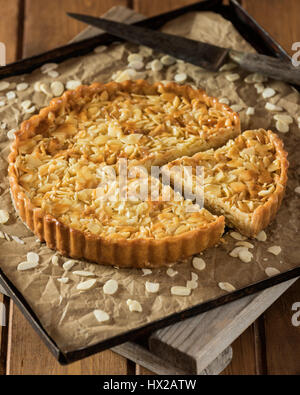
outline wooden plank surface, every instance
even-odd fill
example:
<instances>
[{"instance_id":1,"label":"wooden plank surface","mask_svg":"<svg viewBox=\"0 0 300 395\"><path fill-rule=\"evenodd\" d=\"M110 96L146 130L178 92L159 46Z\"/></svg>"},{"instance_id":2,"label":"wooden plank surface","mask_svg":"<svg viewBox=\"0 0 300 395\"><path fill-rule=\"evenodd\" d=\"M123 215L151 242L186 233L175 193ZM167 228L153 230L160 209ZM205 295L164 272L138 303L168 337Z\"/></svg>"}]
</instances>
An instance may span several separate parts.
<instances>
[{"instance_id":1,"label":"wooden plank surface","mask_svg":"<svg viewBox=\"0 0 300 395\"><path fill-rule=\"evenodd\" d=\"M133 0L133 4L135 11L136 11L146 16L151 16L166 12L178 8L195 3L197 2L194 0L138 0Z\"/></svg>"},{"instance_id":2,"label":"wooden plank surface","mask_svg":"<svg viewBox=\"0 0 300 395\"><path fill-rule=\"evenodd\" d=\"M21 32L19 28L19 13L21 8L19 7L20 3L20 0L0 0L1 19L0 28L0 42L4 43L6 47L6 63L10 63L17 59L18 55L18 36ZM5 21L5 23L2 22Z\"/></svg>"}]
</instances>

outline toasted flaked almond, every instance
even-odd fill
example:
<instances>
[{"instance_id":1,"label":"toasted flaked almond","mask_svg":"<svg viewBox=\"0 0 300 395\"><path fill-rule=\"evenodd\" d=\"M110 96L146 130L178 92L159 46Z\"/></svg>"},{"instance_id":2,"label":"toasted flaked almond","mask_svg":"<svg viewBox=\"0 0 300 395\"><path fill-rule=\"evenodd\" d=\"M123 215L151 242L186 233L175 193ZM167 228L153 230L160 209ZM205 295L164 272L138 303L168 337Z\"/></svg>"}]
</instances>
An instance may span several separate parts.
<instances>
[{"instance_id":1,"label":"toasted flaked almond","mask_svg":"<svg viewBox=\"0 0 300 395\"><path fill-rule=\"evenodd\" d=\"M82 86L82 82L78 80L69 80L66 84L66 88L69 90L73 90L80 86L81 84Z\"/></svg>"},{"instance_id":2,"label":"toasted flaked almond","mask_svg":"<svg viewBox=\"0 0 300 395\"><path fill-rule=\"evenodd\" d=\"M64 284L68 283L69 279L66 277L61 277L63 278L58 278L57 281Z\"/></svg>"},{"instance_id":3,"label":"toasted flaked almond","mask_svg":"<svg viewBox=\"0 0 300 395\"><path fill-rule=\"evenodd\" d=\"M290 115L284 114L275 114L273 118L277 121L281 121L285 123L289 124L293 123L293 119Z\"/></svg>"},{"instance_id":4,"label":"toasted flaked almond","mask_svg":"<svg viewBox=\"0 0 300 395\"><path fill-rule=\"evenodd\" d=\"M86 281L85 281L78 284L76 288L79 290L87 290L93 287L96 283L96 279L91 279Z\"/></svg>"},{"instance_id":5,"label":"toasted flaked almond","mask_svg":"<svg viewBox=\"0 0 300 395\"><path fill-rule=\"evenodd\" d=\"M127 59L128 63L135 62L135 61L142 62L143 60L143 56L141 54L137 53L132 53L134 54L130 54Z\"/></svg>"},{"instance_id":6,"label":"toasted flaked almond","mask_svg":"<svg viewBox=\"0 0 300 395\"><path fill-rule=\"evenodd\" d=\"M189 289L196 289L198 286L198 282L194 280L188 280L186 283L186 287Z\"/></svg>"},{"instance_id":7,"label":"toasted flaked almond","mask_svg":"<svg viewBox=\"0 0 300 395\"><path fill-rule=\"evenodd\" d=\"M148 275L152 273L152 270L150 269L142 269L143 275L145 275L143 276Z\"/></svg>"},{"instance_id":8,"label":"toasted flaked almond","mask_svg":"<svg viewBox=\"0 0 300 395\"><path fill-rule=\"evenodd\" d=\"M268 102L267 102L265 106L265 108L269 111L283 111L283 108L272 103Z\"/></svg>"},{"instance_id":9,"label":"toasted flaked almond","mask_svg":"<svg viewBox=\"0 0 300 395\"><path fill-rule=\"evenodd\" d=\"M94 53L99 54L104 52L107 48L107 46L103 45L99 45L101 46L96 46L98 47L94 48Z\"/></svg>"},{"instance_id":10,"label":"toasted flaked almond","mask_svg":"<svg viewBox=\"0 0 300 395\"><path fill-rule=\"evenodd\" d=\"M230 292L232 292L236 290L236 288L231 284L227 282L219 282L218 284L219 288L220 288L225 291Z\"/></svg>"},{"instance_id":11,"label":"toasted flaked almond","mask_svg":"<svg viewBox=\"0 0 300 395\"><path fill-rule=\"evenodd\" d=\"M264 75L258 73L254 73L253 76L253 81L256 83L262 83L267 81L268 79L268 77Z\"/></svg>"},{"instance_id":12,"label":"toasted flaked almond","mask_svg":"<svg viewBox=\"0 0 300 395\"><path fill-rule=\"evenodd\" d=\"M52 92L49 87L48 84L44 83L40 83L39 88L40 92L44 93L45 94L48 96L52 96Z\"/></svg>"},{"instance_id":13,"label":"toasted flaked almond","mask_svg":"<svg viewBox=\"0 0 300 395\"><path fill-rule=\"evenodd\" d=\"M41 92L40 88L41 86L41 81L36 81L34 84L34 91L37 92Z\"/></svg>"},{"instance_id":14,"label":"toasted flaked almond","mask_svg":"<svg viewBox=\"0 0 300 395\"><path fill-rule=\"evenodd\" d=\"M275 125L277 130L278 131L282 133L286 133L289 132L289 124L286 123L280 120L277 120Z\"/></svg>"},{"instance_id":15,"label":"toasted flaked almond","mask_svg":"<svg viewBox=\"0 0 300 395\"><path fill-rule=\"evenodd\" d=\"M228 81L232 82L236 81L240 79L240 75L237 73L233 73L226 75L226 77L225 77Z\"/></svg>"},{"instance_id":16,"label":"toasted flaked almond","mask_svg":"<svg viewBox=\"0 0 300 395\"><path fill-rule=\"evenodd\" d=\"M104 294L112 295L116 293L118 289L118 282L116 280L112 279L111 279L104 284L103 289Z\"/></svg>"},{"instance_id":17,"label":"toasted flaked almond","mask_svg":"<svg viewBox=\"0 0 300 395\"><path fill-rule=\"evenodd\" d=\"M187 74L185 73L179 73L175 75L174 80L179 83L185 82L187 78Z\"/></svg>"},{"instance_id":18,"label":"toasted flaked almond","mask_svg":"<svg viewBox=\"0 0 300 395\"><path fill-rule=\"evenodd\" d=\"M239 104L233 104L235 105L231 105L231 109L235 112L240 112L243 108L243 106Z\"/></svg>"},{"instance_id":19,"label":"toasted flaked almond","mask_svg":"<svg viewBox=\"0 0 300 395\"><path fill-rule=\"evenodd\" d=\"M6 81L0 81L0 91L2 91L8 89L10 85L10 83Z\"/></svg>"},{"instance_id":20,"label":"toasted flaked almond","mask_svg":"<svg viewBox=\"0 0 300 395\"><path fill-rule=\"evenodd\" d=\"M6 96L8 100L12 100L16 98L16 93L14 91L10 91L6 93Z\"/></svg>"},{"instance_id":21,"label":"toasted flaked almond","mask_svg":"<svg viewBox=\"0 0 300 395\"><path fill-rule=\"evenodd\" d=\"M64 91L64 86L62 82L58 81L55 81L51 83L51 88L53 95L57 97L62 95Z\"/></svg>"},{"instance_id":22,"label":"toasted flaked almond","mask_svg":"<svg viewBox=\"0 0 300 395\"><path fill-rule=\"evenodd\" d=\"M24 82L22 83L17 84L16 88L18 92L19 91L23 91L26 90L29 86L29 84Z\"/></svg>"},{"instance_id":23,"label":"toasted flaked almond","mask_svg":"<svg viewBox=\"0 0 300 395\"><path fill-rule=\"evenodd\" d=\"M56 266L58 266L59 263L59 259L57 255L53 255L51 259L52 264Z\"/></svg>"},{"instance_id":24,"label":"toasted flaked almond","mask_svg":"<svg viewBox=\"0 0 300 395\"><path fill-rule=\"evenodd\" d=\"M219 101L220 103L228 105L230 104L230 102L228 98L224 97L225 98L220 98Z\"/></svg>"},{"instance_id":25,"label":"toasted flaked almond","mask_svg":"<svg viewBox=\"0 0 300 395\"><path fill-rule=\"evenodd\" d=\"M157 293L159 289L160 286L159 283L155 283L147 281L145 285L146 291L150 293Z\"/></svg>"},{"instance_id":26,"label":"toasted flaked almond","mask_svg":"<svg viewBox=\"0 0 300 395\"><path fill-rule=\"evenodd\" d=\"M36 109L35 105L32 106L24 110L24 112L30 114L36 111Z\"/></svg>"},{"instance_id":27,"label":"toasted flaked almond","mask_svg":"<svg viewBox=\"0 0 300 395\"><path fill-rule=\"evenodd\" d=\"M6 103L4 103L6 102L1 100L0 103L0 107L4 107Z\"/></svg>"},{"instance_id":28,"label":"toasted flaked almond","mask_svg":"<svg viewBox=\"0 0 300 395\"><path fill-rule=\"evenodd\" d=\"M261 83L255 83L254 86L257 92L257 94L261 94L264 90L265 89L263 84Z\"/></svg>"},{"instance_id":29,"label":"toasted flaked almond","mask_svg":"<svg viewBox=\"0 0 300 395\"><path fill-rule=\"evenodd\" d=\"M238 258L240 250L246 247L238 246L240 247L236 247L228 254L233 257Z\"/></svg>"},{"instance_id":30,"label":"toasted flaked almond","mask_svg":"<svg viewBox=\"0 0 300 395\"><path fill-rule=\"evenodd\" d=\"M193 272L191 272L191 277L192 281L197 281L199 277L197 276L199 275Z\"/></svg>"},{"instance_id":31,"label":"toasted flaked almond","mask_svg":"<svg viewBox=\"0 0 300 395\"><path fill-rule=\"evenodd\" d=\"M248 248L254 248L254 245L246 241L239 241L234 244L237 246L242 246Z\"/></svg>"},{"instance_id":32,"label":"toasted flaked almond","mask_svg":"<svg viewBox=\"0 0 300 395\"><path fill-rule=\"evenodd\" d=\"M266 250L269 252L275 255L278 255L281 251L281 247L279 246L275 245L270 247Z\"/></svg>"},{"instance_id":33,"label":"toasted flaked almond","mask_svg":"<svg viewBox=\"0 0 300 395\"><path fill-rule=\"evenodd\" d=\"M193 257L192 264L195 269L201 271L205 269L206 268L206 264L204 260L202 258L198 257Z\"/></svg>"},{"instance_id":34,"label":"toasted flaked almond","mask_svg":"<svg viewBox=\"0 0 300 395\"><path fill-rule=\"evenodd\" d=\"M52 78L56 78L59 77L60 73L55 70L52 70L48 72L47 75Z\"/></svg>"},{"instance_id":35,"label":"toasted flaked almond","mask_svg":"<svg viewBox=\"0 0 300 395\"><path fill-rule=\"evenodd\" d=\"M25 244L24 240L20 239L18 236L12 235L11 238L16 242L19 244L20 244L24 245Z\"/></svg>"},{"instance_id":36,"label":"toasted flaked almond","mask_svg":"<svg viewBox=\"0 0 300 395\"><path fill-rule=\"evenodd\" d=\"M168 268L166 272L166 273L169 277L173 277L178 274L178 271L173 270L175 269L169 268Z\"/></svg>"},{"instance_id":37,"label":"toasted flaked almond","mask_svg":"<svg viewBox=\"0 0 300 395\"><path fill-rule=\"evenodd\" d=\"M264 230L260 231L255 237L258 241L263 241L263 242L267 240L267 236Z\"/></svg>"},{"instance_id":38,"label":"toasted flaked almond","mask_svg":"<svg viewBox=\"0 0 300 395\"><path fill-rule=\"evenodd\" d=\"M171 287L171 294L179 296L189 296L191 293L191 289L183 286L175 286Z\"/></svg>"},{"instance_id":39,"label":"toasted flaked almond","mask_svg":"<svg viewBox=\"0 0 300 395\"><path fill-rule=\"evenodd\" d=\"M31 100L26 100L22 102L21 105L22 109L26 110L30 107L32 103Z\"/></svg>"},{"instance_id":40,"label":"toasted flaked almond","mask_svg":"<svg viewBox=\"0 0 300 395\"><path fill-rule=\"evenodd\" d=\"M33 252L28 252L27 255L27 261L31 263L37 263L38 265L39 261L39 255L37 253Z\"/></svg>"},{"instance_id":41,"label":"toasted flaked almond","mask_svg":"<svg viewBox=\"0 0 300 395\"><path fill-rule=\"evenodd\" d=\"M108 314L104 311L99 309L97 309L93 311L93 313L97 321L100 323L108 321L110 318Z\"/></svg>"},{"instance_id":42,"label":"toasted flaked almond","mask_svg":"<svg viewBox=\"0 0 300 395\"><path fill-rule=\"evenodd\" d=\"M128 64L129 67L134 69L136 70L140 70L144 68L144 63L141 61L133 61Z\"/></svg>"},{"instance_id":43,"label":"toasted flaked almond","mask_svg":"<svg viewBox=\"0 0 300 395\"><path fill-rule=\"evenodd\" d=\"M4 223L8 222L9 218L9 214L7 210L1 209L0 212L0 224L6 224Z\"/></svg>"},{"instance_id":44,"label":"toasted flaked almond","mask_svg":"<svg viewBox=\"0 0 300 395\"><path fill-rule=\"evenodd\" d=\"M164 55L166 56L163 56L160 60L163 65L168 66L172 65L176 63L176 59L173 57L168 55Z\"/></svg>"},{"instance_id":45,"label":"toasted flaked almond","mask_svg":"<svg viewBox=\"0 0 300 395\"><path fill-rule=\"evenodd\" d=\"M246 111L246 115L250 115L248 116L253 115L255 114L255 108L253 107L248 107Z\"/></svg>"},{"instance_id":46,"label":"toasted flaked almond","mask_svg":"<svg viewBox=\"0 0 300 395\"><path fill-rule=\"evenodd\" d=\"M251 261L253 257L253 254L251 252L250 253L246 247L243 247L239 250L238 255L239 259L244 262L247 263Z\"/></svg>"},{"instance_id":47,"label":"toasted flaked almond","mask_svg":"<svg viewBox=\"0 0 300 395\"><path fill-rule=\"evenodd\" d=\"M237 67L237 64L233 63L226 63L220 67L219 71L223 72L224 71L229 71Z\"/></svg>"},{"instance_id":48,"label":"toasted flaked almond","mask_svg":"<svg viewBox=\"0 0 300 395\"><path fill-rule=\"evenodd\" d=\"M268 87L267 89L266 87L262 93L263 98L265 98L265 99L273 97L276 93L274 89Z\"/></svg>"},{"instance_id":49,"label":"toasted flaked almond","mask_svg":"<svg viewBox=\"0 0 300 395\"><path fill-rule=\"evenodd\" d=\"M88 271L83 270L81 271L73 271L72 273L75 275L83 277L91 277L95 276L95 273Z\"/></svg>"},{"instance_id":50,"label":"toasted flaked almond","mask_svg":"<svg viewBox=\"0 0 300 395\"><path fill-rule=\"evenodd\" d=\"M47 63L41 66L41 72L44 74L48 73L53 70L57 68L58 66L58 64L54 63Z\"/></svg>"},{"instance_id":51,"label":"toasted flaked almond","mask_svg":"<svg viewBox=\"0 0 300 395\"><path fill-rule=\"evenodd\" d=\"M234 231L232 232L230 232L230 236L236 240L241 241L242 241L246 240L246 237L245 237L239 233Z\"/></svg>"},{"instance_id":52,"label":"toasted flaked almond","mask_svg":"<svg viewBox=\"0 0 300 395\"><path fill-rule=\"evenodd\" d=\"M266 275L269 277L270 277L280 274L280 271L277 269L273 267L267 267L265 270Z\"/></svg>"},{"instance_id":53,"label":"toasted flaked almond","mask_svg":"<svg viewBox=\"0 0 300 395\"><path fill-rule=\"evenodd\" d=\"M38 264L36 261L35 263L33 262L23 261L25 262L22 262L18 265L17 270L19 271L23 271L32 269L37 267L38 265Z\"/></svg>"},{"instance_id":54,"label":"toasted flaked almond","mask_svg":"<svg viewBox=\"0 0 300 395\"><path fill-rule=\"evenodd\" d=\"M142 307L140 303L138 301L129 299L128 298L127 303L128 307L131 312L142 312Z\"/></svg>"},{"instance_id":55,"label":"toasted flaked almond","mask_svg":"<svg viewBox=\"0 0 300 395\"><path fill-rule=\"evenodd\" d=\"M295 193L300 194L300 186L297 186L294 190Z\"/></svg>"},{"instance_id":56,"label":"toasted flaked almond","mask_svg":"<svg viewBox=\"0 0 300 395\"><path fill-rule=\"evenodd\" d=\"M64 262L63 267L64 271L65 269L66 271L71 269L76 263L77 262L73 260L69 260L65 262Z\"/></svg>"},{"instance_id":57,"label":"toasted flaked almond","mask_svg":"<svg viewBox=\"0 0 300 395\"><path fill-rule=\"evenodd\" d=\"M163 64L159 61L161 60L156 59L152 61L151 64L151 68L153 72L161 71L163 68Z\"/></svg>"}]
</instances>

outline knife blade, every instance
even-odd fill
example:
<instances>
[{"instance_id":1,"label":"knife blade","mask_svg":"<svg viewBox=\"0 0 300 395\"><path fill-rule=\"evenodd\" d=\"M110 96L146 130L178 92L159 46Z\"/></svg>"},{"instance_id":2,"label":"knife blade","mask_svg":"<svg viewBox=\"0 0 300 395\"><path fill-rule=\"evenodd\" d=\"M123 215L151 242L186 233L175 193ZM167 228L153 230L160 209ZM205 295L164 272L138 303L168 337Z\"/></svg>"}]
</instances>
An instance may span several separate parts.
<instances>
[{"instance_id":1,"label":"knife blade","mask_svg":"<svg viewBox=\"0 0 300 395\"><path fill-rule=\"evenodd\" d=\"M129 25L122 23L81 14L67 13L67 15L80 21L98 28L102 29L115 36L133 43L147 46L159 51L212 71L217 71L224 63L230 59L237 63L244 69L251 72L259 72L273 78L300 85L300 68L292 66L292 63L288 63L279 59L260 54L246 53L201 42L170 34L133 25Z\"/></svg>"}]
</instances>

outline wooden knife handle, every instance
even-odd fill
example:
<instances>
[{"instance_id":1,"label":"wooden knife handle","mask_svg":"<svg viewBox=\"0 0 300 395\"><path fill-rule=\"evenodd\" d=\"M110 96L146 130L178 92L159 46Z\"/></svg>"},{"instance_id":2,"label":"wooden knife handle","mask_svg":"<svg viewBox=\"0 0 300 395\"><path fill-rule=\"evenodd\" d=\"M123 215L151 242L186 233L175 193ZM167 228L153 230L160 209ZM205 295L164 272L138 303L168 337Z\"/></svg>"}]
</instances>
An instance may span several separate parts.
<instances>
[{"instance_id":1,"label":"wooden knife handle","mask_svg":"<svg viewBox=\"0 0 300 395\"><path fill-rule=\"evenodd\" d=\"M229 57L234 61L240 65L244 69L253 72L258 72L266 75L272 78L279 80L285 81L290 83L295 84L300 86L300 68L293 66L291 62L289 63L276 58L271 57L264 55L259 54L245 53L233 50L229 50Z\"/></svg>"}]
</instances>

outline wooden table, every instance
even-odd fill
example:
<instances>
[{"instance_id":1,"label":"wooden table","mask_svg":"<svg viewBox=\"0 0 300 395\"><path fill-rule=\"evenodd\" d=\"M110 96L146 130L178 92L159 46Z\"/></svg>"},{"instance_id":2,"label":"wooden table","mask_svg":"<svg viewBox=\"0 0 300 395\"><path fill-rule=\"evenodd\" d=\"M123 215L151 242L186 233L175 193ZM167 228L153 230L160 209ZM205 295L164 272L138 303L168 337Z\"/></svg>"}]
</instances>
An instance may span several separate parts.
<instances>
[{"instance_id":1,"label":"wooden table","mask_svg":"<svg viewBox=\"0 0 300 395\"><path fill-rule=\"evenodd\" d=\"M36 54L64 44L86 27L84 25L66 17L65 11L81 12L99 16L115 5L127 6L145 15L153 15L195 2L194 0L52 0L47 2L38 0L0 0L0 42L5 42L7 49L7 62ZM300 328L291 325L293 303L300 301L300 279L294 285L233 343L233 360L223 373L228 375L235 374L300 374ZM152 373L109 350L63 368L57 363L17 308L7 297L0 294L0 302L5 303L8 325L0 328L0 375L10 374L14 375L19 374L147 374ZM297 20L300 10L300 0L242 0L242 4L283 47L291 54L292 43L300 40L300 27Z\"/></svg>"}]
</instances>

